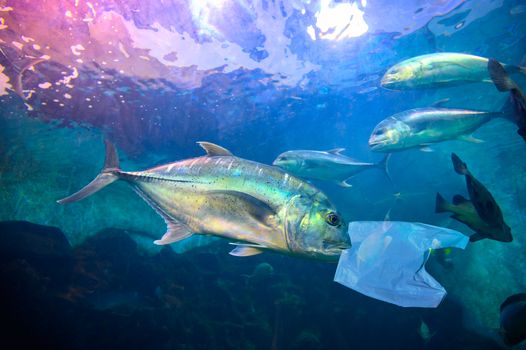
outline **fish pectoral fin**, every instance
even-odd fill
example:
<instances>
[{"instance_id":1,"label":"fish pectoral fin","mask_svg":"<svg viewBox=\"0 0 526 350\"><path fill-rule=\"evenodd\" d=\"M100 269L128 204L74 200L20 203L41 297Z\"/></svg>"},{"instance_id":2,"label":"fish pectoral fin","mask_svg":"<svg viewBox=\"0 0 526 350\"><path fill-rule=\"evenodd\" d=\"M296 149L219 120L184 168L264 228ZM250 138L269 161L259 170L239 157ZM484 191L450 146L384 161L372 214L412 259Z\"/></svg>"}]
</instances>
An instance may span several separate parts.
<instances>
[{"instance_id":1,"label":"fish pectoral fin","mask_svg":"<svg viewBox=\"0 0 526 350\"><path fill-rule=\"evenodd\" d=\"M233 245L240 247L251 247L259 249L264 249L268 248L266 246L254 243L236 242L231 242L228 244Z\"/></svg>"},{"instance_id":2,"label":"fish pectoral fin","mask_svg":"<svg viewBox=\"0 0 526 350\"><path fill-rule=\"evenodd\" d=\"M160 240L155 240L153 243L157 245L165 245L177 242L186 238L190 237L193 233L187 226L177 221L171 220L169 221L165 220L167 223L167 231Z\"/></svg>"},{"instance_id":3,"label":"fish pectoral fin","mask_svg":"<svg viewBox=\"0 0 526 350\"><path fill-rule=\"evenodd\" d=\"M199 141L201 142L197 142L206 152L208 157L209 156L233 156L233 154L228 150L227 149L215 144L209 142Z\"/></svg>"},{"instance_id":4,"label":"fish pectoral fin","mask_svg":"<svg viewBox=\"0 0 526 350\"><path fill-rule=\"evenodd\" d=\"M477 233L472 234L469 238L470 242L475 242L481 240L488 237L482 234L477 232Z\"/></svg>"},{"instance_id":5,"label":"fish pectoral fin","mask_svg":"<svg viewBox=\"0 0 526 350\"><path fill-rule=\"evenodd\" d=\"M483 143L484 141L484 140L476 138L472 135L462 135L458 137L457 138L457 139L463 141L473 143Z\"/></svg>"},{"instance_id":6,"label":"fish pectoral fin","mask_svg":"<svg viewBox=\"0 0 526 350\"><path fill-rule=\"evenodd\" d=\"M235 201L243 205L235 205L232 207L238 208L240 207L244 209L248 215L257 221L267 225L267 220L270 216L277 215L276 211L266 203L255 197L242 192L229 190L217 190L205 192L209 198L213 198L227 204Z\"/></svg>"},{"instance_id":7,"label":"fish pectoral fin","mask_svg":"<svg viewBox=\"0 0 526 350\"><path fill-rule=\"evenodd\" d=\"M256 255L263 253L264 252L260 249L250 246L238 246L232 250L229 254L234 256L243 257L251 256Z\"/></svg>"},{"instance_id":8,"label":"fish pectoral fin","mask_svg":"<svg viewBox=\"0 0 526 350\"><path fill-rule=\"evenodd\" d=\"M345 148L336 148L334 149L328 150L327 153L329 153L337 155L341 155L342 152L345 151Z\"/></svg>"},{"instance_id":9,"label":"fish pectoral fin","mask_svg":"<svg viewBox=\"0 0 526 350\"><path fill-rule=\"evenodd\" d=\"M349 177L351 178L348 178L344 180L338 182L338 185L345 188L349 188L352 187L352 183L351 185L348 181L353 177Z\"/></svg>"}]
</instances>

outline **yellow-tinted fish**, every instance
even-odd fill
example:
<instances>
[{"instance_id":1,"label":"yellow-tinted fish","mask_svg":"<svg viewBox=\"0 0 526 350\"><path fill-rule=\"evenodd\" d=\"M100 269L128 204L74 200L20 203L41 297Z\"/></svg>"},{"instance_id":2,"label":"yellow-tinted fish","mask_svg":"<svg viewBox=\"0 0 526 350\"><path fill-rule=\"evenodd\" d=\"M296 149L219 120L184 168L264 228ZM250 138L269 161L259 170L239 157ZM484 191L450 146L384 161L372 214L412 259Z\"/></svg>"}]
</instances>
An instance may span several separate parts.
<instances>
[{"instance_id":1,"label":"yellow-tinted fish","mask_svg":"<svg viewBox=\"0 0 526 350\"><path fill-rule=\"evenodd\" d=\"M179 241L194 234L208 234L236 240L237 247L230 254L238 256L246 256L258 254L265 250L273 250L289 254L325 260L334 260L338 258L342 250L351 247L346 224L325 195L315 187L277 168L239 158L220 146L205 142L198 143L208 153L204 156L180 161L137 172L125 172L120 169L115 147L107 141L106 146L106 161L102 172L89 184L78 192L58 202L70 203L84 198L119 179L127 181L144 200L163 217L169 229L156 244L167 244Z\"/></svg>"},{"instance_id":2,"label":"yellow-tinted fish","mask_svg":"<svg viewBox=\"0 0 526 350\"><path fill-rule=\"evenodd\" d=\"M381 81L382 87L389 89L398 90L446 87L460 85L467 83L482 82L491 82L487 69L488 59L483 57L461 53L444 52L423 55L414 57L403 61L393 66L386 72ZM526 75L526 68L508 65L505 67L511 72L520 72Z\"/></svg>"}]
</instances>

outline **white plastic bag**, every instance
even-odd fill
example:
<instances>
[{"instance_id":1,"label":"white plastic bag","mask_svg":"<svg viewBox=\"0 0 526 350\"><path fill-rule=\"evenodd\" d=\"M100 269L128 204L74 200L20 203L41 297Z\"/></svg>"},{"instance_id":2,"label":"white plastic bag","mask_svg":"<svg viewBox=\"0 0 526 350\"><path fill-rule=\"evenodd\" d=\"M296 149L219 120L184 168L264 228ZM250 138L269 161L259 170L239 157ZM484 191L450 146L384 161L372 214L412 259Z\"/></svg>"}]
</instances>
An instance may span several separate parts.
<instances>
[{"instance_id":1,"label":"white plastic bag","mask_svg":"<svg viewBox=\"0 0 526 350\"><path fill-rule=\"evenodd\" d=\"M353 244L352 248L345 250L340 257L334 280L350 288L370 297L405 307L437 307L445 296L447 291L424 269L431 249L454 247L464 249L469 241L468 237L455 230L419 223L388 221L350 222L348 231Z\"/></svg>"}]
</instances>

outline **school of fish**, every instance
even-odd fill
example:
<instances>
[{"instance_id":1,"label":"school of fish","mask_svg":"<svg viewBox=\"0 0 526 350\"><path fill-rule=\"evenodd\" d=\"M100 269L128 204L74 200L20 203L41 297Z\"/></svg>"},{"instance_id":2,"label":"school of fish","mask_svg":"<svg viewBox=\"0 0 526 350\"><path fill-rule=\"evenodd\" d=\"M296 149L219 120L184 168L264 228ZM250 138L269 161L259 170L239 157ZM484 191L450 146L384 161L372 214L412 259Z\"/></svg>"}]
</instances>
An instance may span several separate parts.
<instances>
[{"instance_id":1,"label":"school of fish","mask_svg":"<svg viewBox=\"0 0 526 350\"><path fill-rule=\"evenodd\" d=\"M124 180L166 221L167 231L155 244L171 244L196 234L213 235L230 239L235 247L230 254L237 256L252 256L267 250L333 262L351 245L346 223L325 194L305 180L318 180L331 182L350 188L348 180L360 172L375 168L382 170L390 180L387 165L390 153L416 148L427 150L431 144L455 139L476 143L483 142L472 135L478 128L496 118L506 118L518 126L517 132L526 142L526 98L510 74L526 74L526 68L510 65L504 65L495 60L461 53L435 53L415 57L405 60L389 68L381 80L381 86L387 89L398 90L437 88L473 83L492 83L501 92L510 92L512 109L504 107L499 111L487 111L452 108L437 105L403 111L381 121L373 130L368 141L371 151L387 153L384 159L377 163L358 162L342 154L344 149L339 148L328 151L310 150L292 150L280 154L271 166L239 158L226 149L208 142L198 142L207 155L160 166L143 171L127 172L120 169L116 149L111 143L106 142L106 161L103 170L92 182L76 193L57 202L70 203L85 198L117 180ZM454 152L451 156L455 172L465 177L469 199L457 194L450 204L437 192L435 212L452 212L452 218L463 223L473 230L470 241L475 242L485 238L503 242L512 242L512 229L504 221L505 216L489 190L468 169L466 163ZM523 293L505 300L501 308L501 333L506 344L517 344L526 338L523 327L526 320ZM421 335L428 342L432 336L422 320Z\"/></svg>"}]
</instances>

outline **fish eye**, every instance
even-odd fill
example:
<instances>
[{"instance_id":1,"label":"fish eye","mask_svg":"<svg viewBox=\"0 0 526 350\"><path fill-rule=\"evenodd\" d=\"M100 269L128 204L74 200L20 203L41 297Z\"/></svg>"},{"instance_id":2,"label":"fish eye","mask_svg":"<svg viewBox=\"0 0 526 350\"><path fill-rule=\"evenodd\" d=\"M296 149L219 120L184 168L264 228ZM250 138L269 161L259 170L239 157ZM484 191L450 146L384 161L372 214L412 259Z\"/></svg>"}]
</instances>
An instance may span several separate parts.
<instances>
[{"instance_id":1,"label":"fish eye","mask_svg":"<svg viewBox=\"0 0 526 350\"><path fill-rule=\"evenodd\" d=\"M277 160L282 161L286 161L289 159L286 157L281 157Z\"/></svg>"},{"instance_id":2,"label":"fish eye","mask_svg":"<svg viewBox=\"0 0 526 350\"><path fill-rule=\"evenodd\" d=\"M332 226L336 226L340 224L341 222L340 218L337 214L333 212L329 212L325 217L325 221L330 225Z\"/></svg>"}]
</instances>

